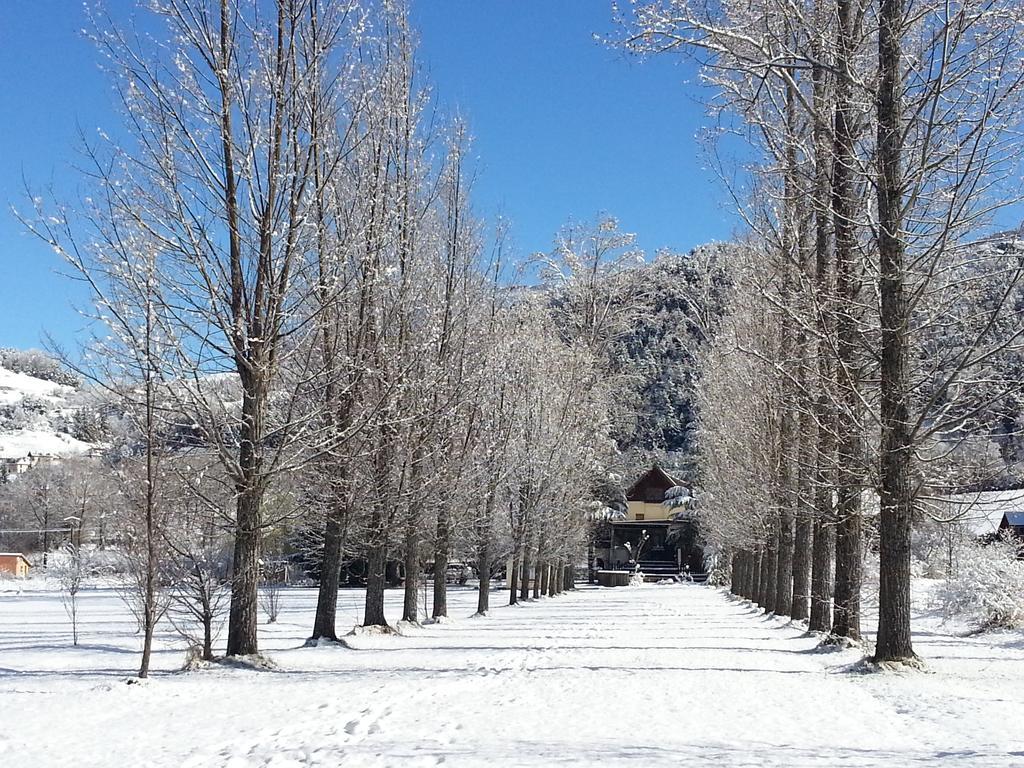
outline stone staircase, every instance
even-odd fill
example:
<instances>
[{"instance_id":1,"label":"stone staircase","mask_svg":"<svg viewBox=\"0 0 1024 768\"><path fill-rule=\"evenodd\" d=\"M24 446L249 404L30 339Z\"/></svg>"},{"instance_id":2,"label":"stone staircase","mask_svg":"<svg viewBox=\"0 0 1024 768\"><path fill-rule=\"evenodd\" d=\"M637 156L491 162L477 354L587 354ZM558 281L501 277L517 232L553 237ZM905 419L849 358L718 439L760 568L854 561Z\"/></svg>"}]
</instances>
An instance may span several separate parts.
<instances>
[{"instance_id":1,"label":"stone staircase","mask_svg":"<svg viewBox=\"0 0 1024 768\"><path fill-rule=\"evenodd\" d=\"M656 582L664 579L683 580L689 580L699 583L705 582L708 577L708 573L689 572L681 571L678 565L673 561L651 560L641 559L639 563L640 570L644 575L645 582Z\"/></svg>"}]
</instances>

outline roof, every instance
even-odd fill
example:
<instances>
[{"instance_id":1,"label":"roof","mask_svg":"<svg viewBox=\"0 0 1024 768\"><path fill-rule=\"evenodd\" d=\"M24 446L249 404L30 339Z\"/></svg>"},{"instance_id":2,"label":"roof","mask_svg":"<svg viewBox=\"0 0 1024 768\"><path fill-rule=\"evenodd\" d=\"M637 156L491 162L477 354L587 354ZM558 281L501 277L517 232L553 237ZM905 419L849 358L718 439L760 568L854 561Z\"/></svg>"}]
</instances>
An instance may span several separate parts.
<instances>
[{"instance_id":1,"label":"roof","mask_svg":"<svg viewBox=\"0 0 1024 768\"><path fill-rule=\"evenodd\" d=\"M650 482L665 486L667 488L686 485L684 483L673 477L663 470L659 465L655 464L648 470L639 477L635 481L626 492L627 499L634 495L638 488L642 484Z\"/></svg>"},{"instance_id":2,"label":"roof","mask_svg":"<svg viewBox=\"0 0 1024 768\"><path fill-rule=\"evenodd\" d=\"M1019 527L1024 526L1024 511L1007 511L1004 515L1007 525L1013 527Z\"/></svg>"},{"instance_id":3,"label":"roof","mask_svg":"<svg viewBox=\"0 0 1024 768\"><path fill-rule=\"evenodd\" d=\"M17 557L23 559L26 563L30 563L24 554L15 552L0 552L0 558L5 557Z\"/></svg>"}]
</instances>

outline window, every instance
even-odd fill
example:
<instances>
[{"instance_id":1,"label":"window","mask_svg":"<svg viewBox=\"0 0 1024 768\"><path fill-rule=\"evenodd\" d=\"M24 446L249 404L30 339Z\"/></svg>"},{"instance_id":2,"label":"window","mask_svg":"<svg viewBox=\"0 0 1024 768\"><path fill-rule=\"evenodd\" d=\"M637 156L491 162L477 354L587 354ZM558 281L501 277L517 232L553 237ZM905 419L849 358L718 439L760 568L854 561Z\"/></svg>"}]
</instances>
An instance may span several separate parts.
<instances>
[{"instance_id":1,"label":"window","mask_svg":"<svg viewBox=\"0 0 1024 768\"><path fill-rule=\"evenodd\" d=\"M645 519L645 513L636 513L635 518L638 521L644 521Z\"/></svg>"}]
</instances>

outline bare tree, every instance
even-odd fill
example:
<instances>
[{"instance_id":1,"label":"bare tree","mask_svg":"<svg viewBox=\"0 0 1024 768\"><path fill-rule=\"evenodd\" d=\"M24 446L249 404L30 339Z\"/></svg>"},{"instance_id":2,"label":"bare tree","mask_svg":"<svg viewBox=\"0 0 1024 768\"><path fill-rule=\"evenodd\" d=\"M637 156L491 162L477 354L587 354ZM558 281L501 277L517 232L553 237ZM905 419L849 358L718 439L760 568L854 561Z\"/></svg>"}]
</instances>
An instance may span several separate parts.
<instances>
[{"instance_id":1,"label":"bare tree","mask_svg":"<svg viewBox=\"0 0 1024 768\"><path fill-rule=\"evenodd\" d=\"M1024 60L1020 33L1024 12L1016 2L995 2L955 8L943 3L928 4L910 17L902 0L880 0L878 18L877 195L878 292L880 309L880 536L880 614L874 661L916 664L910 630L910 537L921 466L914 451L928 436L942 430L945 420L934 395L918 400L910 355L921 329L913 317L924 296L942 286L944 271L963 254L963 245L997 210L1018 199L1020 194L1005 182L1019 166L1015 132L1024 122ZM948 394L970 366L999 352L1006 342L992 340L995 318L1006 309L999 299L959 349L958 362L946 370L939 389ZM1021 280L1017 264L1006 283L1011 290Z\"/></svg>"},{"instance_id":2,"label":"bare tree","mask_svg":"<svg viewBox=\"0 0 1024 768\"><path fill-rule=\"evenodd\" d=\"M153 307L152 323L161 336L161 362L175 372L169 392L194 421L202 440L213 447L234 487L234 558L227 654L257 654L257 598L260 540L267 523L262 502L272 479L323 450L324 434L314 431L321 405L307 394L316 372L308 339L317 307L312 254L318 245L310 214L318 188L331 180L318 170L337 168L316 156L314 137L331 136L350 43L359 28L357 4L280 0L267 4L253 0L170 0L151 5L154 20L165 33L165 44L157 47L106 17L95 18L95 39L107 60L125 111L128 140L105 153L89 150L98 200L87 201L78 219L89 233L89 246L79 247L70 224L50 225L45 234L104 296L111 285L125 296L135 291L134 305ZM153 261L155 278L143 294L117 270L103 271L103 265L134 263L142 254ZM309 131L313 109L323 130ZM227 393L237 395L237 409L225 402Z\"/></svg>"}]
</instances>

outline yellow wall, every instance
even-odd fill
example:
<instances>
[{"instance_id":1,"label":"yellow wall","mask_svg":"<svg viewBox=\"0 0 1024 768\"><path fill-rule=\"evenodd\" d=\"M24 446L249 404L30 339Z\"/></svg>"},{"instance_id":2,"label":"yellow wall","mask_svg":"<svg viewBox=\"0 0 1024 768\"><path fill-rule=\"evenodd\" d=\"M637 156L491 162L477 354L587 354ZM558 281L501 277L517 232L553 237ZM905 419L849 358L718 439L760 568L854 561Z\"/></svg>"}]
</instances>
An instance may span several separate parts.
<instances>
[{"instance_id":1,"label":"yellow wall","mask_svg":"<svg viewBox=\"0 0 1024 768\"><path fill-rule=\"evenodd\" d=\"M6 573L20 578L28 576L29 565L24 559L19 556L0 556L0 573Z\"/></svg>"},{"instance_id":2,"label":"yellow wall","mask_svg":"<svg viewBox=\"0 0 1024 768\"><path fill-rule=\"evenodd\" d=\"M636 521L638 513L642 515L644 520L667 520L673 510L660 503L655 503L635 501L629 501L626 520L631 521Z\"/></svg>"}]
</instances>

